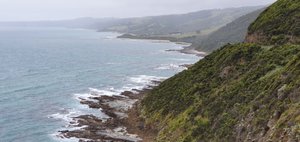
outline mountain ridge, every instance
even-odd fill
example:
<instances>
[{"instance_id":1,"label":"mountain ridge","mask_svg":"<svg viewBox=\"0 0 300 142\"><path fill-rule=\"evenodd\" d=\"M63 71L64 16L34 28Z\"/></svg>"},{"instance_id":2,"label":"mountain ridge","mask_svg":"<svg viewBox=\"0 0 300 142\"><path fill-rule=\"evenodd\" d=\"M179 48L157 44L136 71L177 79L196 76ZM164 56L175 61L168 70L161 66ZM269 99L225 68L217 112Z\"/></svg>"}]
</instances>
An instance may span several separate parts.
<instances>
[{"instance_id":1,"label":"mountain ridge","mask_svg":"<svg viewBox=\"0 0 300 142\"><path fill-rule=\"evenodd\" d=\"M120 23L116 23L116 24L103 29L98 29L101 31L115 31L123 33L135 34L140 35L160 35L176 33L194 32L198 30L208 29L208 27L212 27L217 25L222 26L241 16L257 9L261 8L263 6L252 6L250 7L233 8L219 9L203 10L189 13L185 14L167 15L157 16L153 16L137 18L131 18L121 19ZM219 19L214 22L214 25L211 21L215 19Z\"/></svg>"},{"instance_id":2,"label":"mountain ridge","mask_svg":"<svg viewBox=\"0 0 300 142\"><path fill-rule=\"evenodd\" d=\"M174 42L183 42L192 43L192 47L186 48L186 50L191 49L209 53L215 50L228 43L234 43L243 42L246 36L248 27L258 16L263 10L262 8L249 13L244 13L247 15L240 14L241 17L239 17L228 23L223 25L216 26L212 28L209 28L205 30L197 30L193 32L188 33L180 32L176 32L171 34L157 35L149 34L131 33L127 33L120 36L118 38L140 39L167 40ZM209 21L214 22L219 20Z\"/></svg>"}]
</instances>

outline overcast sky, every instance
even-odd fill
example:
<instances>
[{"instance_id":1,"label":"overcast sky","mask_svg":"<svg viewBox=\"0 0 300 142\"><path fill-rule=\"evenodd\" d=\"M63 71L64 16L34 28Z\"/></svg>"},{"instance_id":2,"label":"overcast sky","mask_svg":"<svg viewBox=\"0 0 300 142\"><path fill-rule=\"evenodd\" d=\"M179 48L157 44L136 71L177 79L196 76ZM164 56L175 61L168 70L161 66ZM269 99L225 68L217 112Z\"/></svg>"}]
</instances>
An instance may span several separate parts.
<instances>
[{"instance_id":1,"label":"overcast sky","mask_svg":"<svg viewBox=\"0 0 300 142\"><path fill-rule=\"evenodd\" d=\"M277 0L0 0L0 21L13 21L36 20L45 20L68 19L83 17L131 17L146 16L155 15L170 14L183 13L200 10L207 9L222 8L233 7L250 6L271 4Z\"/></svg>"}]
</instances>

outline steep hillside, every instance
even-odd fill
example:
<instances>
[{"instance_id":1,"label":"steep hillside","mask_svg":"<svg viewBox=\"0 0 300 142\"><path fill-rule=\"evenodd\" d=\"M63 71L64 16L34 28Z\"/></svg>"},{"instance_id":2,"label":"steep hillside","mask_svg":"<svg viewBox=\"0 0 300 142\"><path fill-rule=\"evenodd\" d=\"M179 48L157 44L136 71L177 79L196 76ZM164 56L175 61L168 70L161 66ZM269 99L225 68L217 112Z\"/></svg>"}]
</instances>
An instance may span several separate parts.
<instances>
[{"instance_id":1,"label":"steep hillside","mask_svg":"<svg viewBox=\"0 0 300 142\"><path fill-rule=\"evenodd\" d=\"M300 46L296 45L284 46L273 48L269 50L253 44L239 44L235 45L228 45L206 57L188 70L181 73L169 79L153 90L142 102L144 116L149 123L155 124L160 132L158 136L158 141L184 141L188 142L195 141L264 141L271 140L276 141L280 139L285 141L290 140L299 141L300 131L300 69Z\"/></svg>"},{"instance_id":2,"label":"steep hillside","mask_svg":"<svg viewBox=\"0 0 300 142\"><path fill-rule=\"evenodd\" d=\"M300 43L300 2L299 0L281 0L275 4L264 11L263 14L258 17L257 21L250 26L248 35L246 39L247 42L252 42L269 45L270 44L275 44L296 43Z\"/></svg>"},{"instance_id":3,"label":"steep hillside","mask_svg":"<svg viewBox=\"0 0 300 142\"><path fill-rule=\"evenodd\" d=\"M203 30L215 30L220 27L221 27L230 22L241 16L254 11L263 7L259 6L254 7L249 7L233 8L223 9L205 10L186 14L174 15L156 16L150 17L134 18L122 19L114 24L102 29L100 27L100 31L115 31L123 33L127 33L139 35L162 35L171 34L176 35L184 33L193 33L197 31L200 32Z\"/></svg>"},{"instance_id":4,"label":"steep hillside","mask_svg":"<svg viewBox=\"0 0 300 142\"><path fill-rule=\"evenodd\" d=\"M296 142L300 140L300 44L293 44L264 46L259 43L254 44L250 43L230 44L226 45L210 54L190 68L165 81L151 91L141 102L141 109L142 117L159 132L156 141L171 142L175 141L179 142L220 141L224 142L241 141L249 142L282 141ZM279 0L267 9L272 9L275 7L285 14L290 9L283 3L298 2L293 0ZM287 19L276 25L285 25L285 22L295 18L299 14L298 12ZM264 17L274 11L266 10L260 17ZM250 32L250 34L264 31L264 29L259 29ZM252 25L261 25L259 18ZM297 29L293 29L288 33L295 33ZM272 17L268 21L272 23ZM268 43L275 39L269 39Z\"/></svg>"},{"instance_id":5,"label":"steep hillside","mask_svg":"<svg viewBox=\"0 0 300 142\"><path fill-rule=\"evenodd\" d=\"M243 42L247 34L247 30L250 24L256 20L256 19L259 15L264 9L259 9L261 10L258 10L243 16L237 19L223 27L216 31L210 34L206 37L204 37L196 38L193 44L194 47L198 47L196 49L200 50L201 51L210 52L219 48L223 46L228 43L236 43Z\"/></svg>"}]
</instances>

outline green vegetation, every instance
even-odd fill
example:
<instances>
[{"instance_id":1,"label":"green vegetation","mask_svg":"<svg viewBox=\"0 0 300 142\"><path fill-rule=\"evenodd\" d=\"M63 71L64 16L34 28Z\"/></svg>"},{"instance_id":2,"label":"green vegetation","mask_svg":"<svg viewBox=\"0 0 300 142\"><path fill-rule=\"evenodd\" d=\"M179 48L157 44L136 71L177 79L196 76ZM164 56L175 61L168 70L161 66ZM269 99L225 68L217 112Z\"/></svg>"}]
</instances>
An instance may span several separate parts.
<instances>
[{"instance_id":1,"label":"green vegetation","mask_svg":"<svg viewBox=\"0 0 300 142\"><path fill-rule=\"evenodd\" d=\"M300 108L299 98L300 76L300 45L288 45L266 49L254 44L238 44L234 45L227 45L208 56L189 69L165 81L158 87L153 90L142 102L144 117L146 117L149 123L161 122L158 125L160 130L158 141L212 141L233 141L238 138L241 139L246 139L246 135L251 134L250 138L264 140L265 139L275 140L281 136L285 138L295 139L300 136L300 132L292 129L300 127ZM288 135L285 131L289 131Z\"/></svg>"},{"instance_id":2,"label":"green vegetation","mask_svg":"<svg viewBox=\"0 0 300 142\"><path fill-rule=\"evenodd\" d=\"M152 90L141 102L141 112L147 123L156 126L159 132L156 140L163 142L185 142L214 141L218 142L247 141L300 141L300 44L292 44L291 39L287 35L291 33L296 36L297 28L288 28L288 32L283 31L277 32L276 26L270 34L268 28L262 30L259 25L264 25L265 20L261 21L262 17L267 17L267 23L277 23L274 25L285 25L292 19L297 19L299 12L289 15L291 7L297 7L300 2L292 0L279 0L264 12L252 25L250 33L266 32L270 38L264 38L264 43L268 43L267 46L259 40L255 43L228 44L210 54L188 69L163 82L157 87ZM282 13L286 13L289 18L279 21L277 17L268 17L274 14L274 7Z\"/></svg>"},{"instance_id":3,"label":"green vegetation","mask_svg":"<svg viewBox=\"0 0 300 142\"><path fill-rule=\"evenodd\" d=\"M249 33L250 37L252 36L256 36L254 42L258 42L262 44L277 44L281 45L289 42L292 43L300 43L299 37L300 35L300 1L298 0L279 0L274 4L264 11L258 18L249 28Z\"/></svg>"}]
</instances>

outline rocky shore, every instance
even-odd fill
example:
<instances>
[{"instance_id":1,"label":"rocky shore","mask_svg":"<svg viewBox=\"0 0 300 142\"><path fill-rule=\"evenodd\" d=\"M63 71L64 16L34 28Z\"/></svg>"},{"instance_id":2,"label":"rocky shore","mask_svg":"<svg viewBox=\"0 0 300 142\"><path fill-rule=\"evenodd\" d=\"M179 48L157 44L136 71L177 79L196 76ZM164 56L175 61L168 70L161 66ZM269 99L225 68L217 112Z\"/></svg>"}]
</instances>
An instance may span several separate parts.
<instances>
[{"instance_id":1,"label":"rocky shore","mask_svg":"<svg viewBox=\"0 0 300 142\"><path fill-rule=\"evenodd\" d=\"M179 52L185 54L190 54L195 55L199 57L204 57L209 54L205 52L201 52L197 50L190 46L186 47L183 47L183 49L180 49L176 50L178 49L173 50L175 49L167 50L165 51L170 51Z\"/></svg>"},{"instance_id":2,"label":"rocky shore","mask_svg":"<svg viewBox=\"0 0 300 142\"><path fill-rule=\"evenodd\" d=\"M144 123L144 119L140 117L139 111L139 104L141 99L155 86L160 83L156 81L153 81L153 85L149 86L142 90L137 90L123 91L120 95L114 96L108 96L90 97L89 100L80 98L83 105L87 105L91 108L98 109L107 115L110 119L102 119L92 115L85 115L74 117L72 122L69 124L78 128L79 129L71 130L65 130L59 131L60 133L59 137L64 138L75 138L79 139L79 142L140 142L138 141L148 142L153 141L157 133L157 131L150 126L148 126Z\"/></svg>"}]
</instances>

